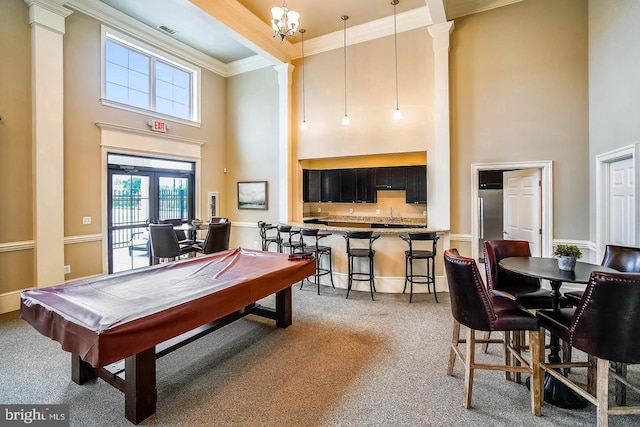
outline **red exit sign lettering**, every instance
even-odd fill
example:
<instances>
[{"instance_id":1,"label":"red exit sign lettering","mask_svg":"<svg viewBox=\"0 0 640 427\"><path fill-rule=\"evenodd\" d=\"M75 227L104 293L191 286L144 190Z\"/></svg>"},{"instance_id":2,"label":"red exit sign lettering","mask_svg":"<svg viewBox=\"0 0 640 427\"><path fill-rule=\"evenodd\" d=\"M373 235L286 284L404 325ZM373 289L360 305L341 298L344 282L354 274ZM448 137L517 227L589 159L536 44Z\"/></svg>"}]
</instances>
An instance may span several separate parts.
<instances>
[{"instance_id":1,"label":"red exit sign lettering","mask_svg":"<svg viewBox=\"0 0 640 427\"><path fill-rule=\"evenodd\" d=\"M167 131L167 127L166 122L153 120L149 122L150 126L153 131L161 132L165 132Z\"/></svg>"}]
</instances>

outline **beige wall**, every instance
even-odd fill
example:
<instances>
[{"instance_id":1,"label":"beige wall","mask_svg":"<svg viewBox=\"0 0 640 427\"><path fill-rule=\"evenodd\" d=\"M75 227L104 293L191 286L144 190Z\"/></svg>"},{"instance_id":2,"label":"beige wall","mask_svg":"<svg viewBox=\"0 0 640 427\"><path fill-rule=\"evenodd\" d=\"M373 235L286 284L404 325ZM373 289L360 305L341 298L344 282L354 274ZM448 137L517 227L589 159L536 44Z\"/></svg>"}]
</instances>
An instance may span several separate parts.
<instances>
[{"instance_id":1,"label":"beige wall","mask_svg":"<svg viewBox=\"0 0 640 427\"><path fill-rule=\"evenodd\" d=\"M477 163L553 160L554 222L553 238L570 239L588 239L588 164L588 80L587 57L587 3L582 0L526 0L518 3L456 20L451 42L451 199L452 209L451 228L453 233L469 234L471 230L470 213L470 164Z\"/></svg>"},{"instance_id":2,"label":"beige wall","mask_svg":"<svg viewBox=\"0 0 640 427\"><path fill-rule=\"evenodd\" d=\"M589 71L590 147L589 152L591 161L590 210L592 240L595 240L595 213L596 209L594 156L622 147L640 142L640 83L638 77L640 73L640 55L636 55L640 41L640 3L636 0L620 0L613 2L606 2L589 0Z\"/></svg>"},{"instance_id":3,"label":"beige wall","mask_svg":"<svg viewBox=\"0 0 640 427\"><path fill-rule=\"evenodd\" d=\"M65 61L65 218L65 237L101 233L102 205L102 192L101 183L103 172L101 162L100 131L95 122L105 122L144 130L148 130L147 122L154 117L150 115L130 112L101 105L100 99L100 22L77 12L67 17L67 31L64 39ZM225 79L202 68L202 127L195 127L169 121L171 128L169 134L205 141L202 147L202 183L198 196L203 200L195 217L206 218L207 208L205 203L207 191L219 191L221 199L227 197L222 170L225 160L225 112L226 94ZM66 245L65 254L65 264L71 265L71 274L66 275L66 279L101 273L101 252L95 242ZM82 225L82 216L92 216L92 225ZM219 214L226 215L223 204Z\"/></svg>"},{"instance_id":4,"label":"beige wall","mask_svg":"<svg viewBox=\"0 0 640 427\"><path fill-rule=\"evenodd\" d=\"M221 201L233 222L256 223L260 220L272 223L278 222L279 164L281 157L278 147L278 73L273 66L227 78L227 169L225 177L225 186L228 196ZM238 210L237 205L237 185L238 181L268 181L268 210ZM230 246L254 247L257 243L258 235L257 228L249 228L233 227Z\"/></svg>"},{"instance_id":5,"label":"beige wall","mask_svg":"<svg viewBox=\"0 0 640 427\"><path fill-rule=\"evenodd\" d=\"M0 48L2 65L0 69L0 152L0 189L3 199L0 205L0 245L15 242L31 241L33 237L33 202L31 118L31 86L30 27L28 23L28 10L23 0L4 0L1 5L0 20ZM33 284L33 250L27 249L14 252L0 252L0 294L21 289Z\"/></svg>"},{"instance_id":6,"label":"beige wall","mask_svg":"<svg viewBox=\"0 0 640 427\"><path fill-rule=\"evenodd\" d=\"M424 151L433 143L433 62L432 41L426 27L398 34L399 106L405 118L401 121L392 121L392 115L395 109L395 72L393 35L347 47L347 106L351 126L342 126L341 121L344 114L344 64L342 48L306 57L305 64L306 119L309 125L309 131L298 131L302 118L302 69L300 60L294 61L294 94L295 101L293 119L294 138L298 144L297 159L308 159L373 154Z\"/></svg>"}]
</instances>

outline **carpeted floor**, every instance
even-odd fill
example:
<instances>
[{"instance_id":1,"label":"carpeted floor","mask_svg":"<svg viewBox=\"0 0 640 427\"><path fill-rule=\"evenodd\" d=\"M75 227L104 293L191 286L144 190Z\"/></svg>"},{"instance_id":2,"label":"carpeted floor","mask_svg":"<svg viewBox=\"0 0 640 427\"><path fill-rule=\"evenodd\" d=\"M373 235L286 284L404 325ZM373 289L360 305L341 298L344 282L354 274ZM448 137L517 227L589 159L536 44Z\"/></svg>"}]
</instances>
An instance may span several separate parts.
<instances>
[{"instance_id":1,"label":"carpeted floor","mask_svg":"<svg viewBox=\"0 0 640 427\"><path fill-rule=\"evenodd\" d=\"M293 287L294 324L286 329L279 329L269 320L248 316L157 361L158 404L156 414L145 420L142 425L177 426L560 426L595 425L595 411L592 405L582 410L563 410L547 404L543 406L543 417L531 415L528 390L525 386L506 381L502 372L476 371L473 392L473 409L467 410L462 407L464 380L462 367L458 361L453 378L446 375L451 329L451 316L447 293L440 294L440 304L436 304L432 295L416 294L411 305L407 295L377 294L373 303L368 292L352 292L348 301L345 290L323 287L319 297L314 285L306 284L303 290ZM80 386L70 381L70 355L62 351L58 343L40 335L15 313L0 315L0 403L70 404L71 426L110 426L131 425L124 417L124 395L99 379ZM610 426L640 426L640 415L610 417ZM499 363L502 346L493 344L481 359ZM631 367L630 377L638 375Z\"/></svg>"}]
</instances>

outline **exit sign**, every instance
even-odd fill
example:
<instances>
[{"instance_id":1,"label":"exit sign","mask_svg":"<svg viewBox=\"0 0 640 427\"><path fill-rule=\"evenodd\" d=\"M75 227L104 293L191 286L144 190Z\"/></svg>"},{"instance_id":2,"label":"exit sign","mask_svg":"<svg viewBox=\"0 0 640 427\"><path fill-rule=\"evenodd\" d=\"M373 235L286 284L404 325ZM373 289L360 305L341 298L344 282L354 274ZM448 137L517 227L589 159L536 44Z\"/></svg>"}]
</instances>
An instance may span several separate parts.
<instances>
[{"instance_id":1,"label":"exit sign","mask_svg":"<svg viewBox=\"0 0 640 427\"><path fill-rule=\"evenodd\" d=\"M153 131L162 132L166 132L167 130L167 126L166 122L162 121L153 120L149 121L149 125Z\"/></svg>"}]
</instances>

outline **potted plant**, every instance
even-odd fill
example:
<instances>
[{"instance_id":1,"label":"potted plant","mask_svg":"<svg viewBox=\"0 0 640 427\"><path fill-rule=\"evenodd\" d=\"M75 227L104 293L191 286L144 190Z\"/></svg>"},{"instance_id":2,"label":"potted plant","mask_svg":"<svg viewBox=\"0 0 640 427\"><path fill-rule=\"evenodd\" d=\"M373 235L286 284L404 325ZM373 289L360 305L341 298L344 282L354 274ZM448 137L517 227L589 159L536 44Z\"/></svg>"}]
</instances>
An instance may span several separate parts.
<instances>
[{"instance_id":1,"label":"potted plant","mask_svg":"<svg viewBox=\"0 0 640 427\"><path fill-rule=\"evenodd\" d=\"M576 262L577 259L581 258L582 254L579 248L575 245L570 245L560 244L555 247L553 252L556 256L558 260L558 266L560 270L567 271L574 271Z\"/></svg>"}]
</instances>

